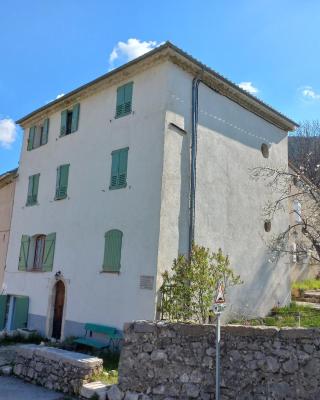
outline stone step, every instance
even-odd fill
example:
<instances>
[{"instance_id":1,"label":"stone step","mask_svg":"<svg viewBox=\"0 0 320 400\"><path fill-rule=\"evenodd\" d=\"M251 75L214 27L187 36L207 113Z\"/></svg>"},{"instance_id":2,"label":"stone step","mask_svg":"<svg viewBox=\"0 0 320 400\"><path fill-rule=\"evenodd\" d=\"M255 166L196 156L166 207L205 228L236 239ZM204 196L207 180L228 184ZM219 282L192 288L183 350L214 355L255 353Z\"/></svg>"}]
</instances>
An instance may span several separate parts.
<instances>
[{"instance_id":1,"label":"stone step","mask_svg":"<svg viewBox=\"0 0 320 400\"><path fill-rule=\"evenodd\" d=\"M320 291L318 290L307 290L309 291L304 291L304 297L307 298L316 298L320 300Z\"/></svg>"},{"instance_id":2,"label":"stone step","mask_svg":"<svg viewBox=\"0 0 320 400\"><path fill-rule=\"evenodd\" d=\"M0 368L0 375L6 376L10 376L11 375L13 371L13 367L10 365L5 365Z\"/></svg>"},{"instance_id":3,"label":"stone step","mask_svg":"<svg viewBox=\"0 0 320 400\"><path fill-rule=\"evenodd\" d=\"M320 310L320 305L319 303L315 303L303 301L296 301L295 303L298 305L302 306L306 306L310 307L314 309Z\"/></svg>"},{"instance_id":4,"label":"stone step","mask_svg":"<svg viewBox=\"0 0 320 400\"><path fill-rule=\"evenodd\" d=\"M99 400L105 400L106 398L107 391L110 386L103 383L99 381L95 381L97 382L93 382L85 384L81 387L80 391L80 395L84 398L88 399L92 398L93 395L96 394L99 396Z\"/></svg>"}]
</instances>

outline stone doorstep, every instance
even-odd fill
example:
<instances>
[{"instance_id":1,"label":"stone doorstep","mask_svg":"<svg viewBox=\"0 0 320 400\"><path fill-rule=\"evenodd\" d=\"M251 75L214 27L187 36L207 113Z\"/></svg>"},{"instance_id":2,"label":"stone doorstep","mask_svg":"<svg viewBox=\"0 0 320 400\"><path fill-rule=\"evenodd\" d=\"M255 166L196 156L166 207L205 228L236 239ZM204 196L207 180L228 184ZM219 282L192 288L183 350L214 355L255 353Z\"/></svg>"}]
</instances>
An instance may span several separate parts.
<instances>
[{"instance_id":1,"label":"stone doorstep","mask_svg":"<svg viewBox=\"0 0 320 400\"><path fill-rule=\"evenodd\" d=\"M83 385L80 390L80 394L83 398L88 399L90 399L94 394L98 395L100 400L105 400L106 398L107 391L110 386L102 383L103 382L97 381L95 382L88 383Z\"/></svg>"}]
</instances>

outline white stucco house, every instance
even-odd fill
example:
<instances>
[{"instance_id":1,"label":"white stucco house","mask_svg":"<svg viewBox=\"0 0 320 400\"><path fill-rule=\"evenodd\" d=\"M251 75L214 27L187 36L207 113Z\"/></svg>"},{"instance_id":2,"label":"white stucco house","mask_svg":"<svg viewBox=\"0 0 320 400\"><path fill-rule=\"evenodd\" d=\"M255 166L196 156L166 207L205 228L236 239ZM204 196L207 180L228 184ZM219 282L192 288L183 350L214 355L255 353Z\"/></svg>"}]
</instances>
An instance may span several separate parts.
<instances>
[{"instance_id":1,"label":"white stucco house","mask_svg":"<svg viewBox=\"0 0 320 400\"><path fill-rule=\"evenodd\" d=\"M157 315L158 290L161 284L161 273L170 267L178 253L187 253L192 241L229 254L232 266L245 283L230 292L228 298L230 318L234 312L248 312L252 315L263 315L274 305L287 303L290 299L290 267L283 258L277 264L269 263L266 242L271 235L289 224L287 213L272 223L271 231L266 232L261 210L266 200L272 195L262 182L250 180L249 169L258 165L288 165L287 132L295 128L295 123L168 42L154 50L42 107L19 120L25 132L16 187L11 233L5 275L6 296L24 296L29 299L28 327L37 329L49 337L61 338L84 333L84 323L89 322L122 328L124 322L136 319L154 319ZM6 315L5 325L10 330L10 316Z\"/></svg>"}]
</instances>

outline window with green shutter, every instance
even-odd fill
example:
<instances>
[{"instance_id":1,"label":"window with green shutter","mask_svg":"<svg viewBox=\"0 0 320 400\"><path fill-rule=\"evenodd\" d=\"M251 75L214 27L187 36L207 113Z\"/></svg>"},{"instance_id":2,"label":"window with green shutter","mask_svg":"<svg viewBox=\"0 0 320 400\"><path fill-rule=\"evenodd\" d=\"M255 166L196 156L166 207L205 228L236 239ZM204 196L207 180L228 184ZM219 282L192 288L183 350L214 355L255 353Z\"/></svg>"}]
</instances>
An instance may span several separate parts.
<instances>
[{"instance_id":1,"label":"window with green shutter","mask_svg":"<svg viewBox=\"0 0 320 400\"><path fill-rule=\"evenodd\" d=\"M30 272L35 271L40 272L38 271L47 272L52 271L53 267L54 257L55 251L56 233L51 233L46 235L42 234L30 237L26 235L22 235L19 259L18 270Z\"/></svg>"},{"instance_id":2,"label":"window with green shutter","mask_svg":"<svg viewBox=\"0 0 320 400\"><path fill-rule=\"evenodd\" d=\"M60 132L60 136L65 136L70 134L73 133L78 130L79 121L80 109L80 104L78 103L74 105L72 109L64 110L61 113L61 121Z\"/></svg>"},{"instance_id":3,"label":"window with green shutter","mask_svg":"<svg viewBox=\"0 0 320 400\"><path fill-rule=\"evenodd\" d=\"M38 197L38 193L39 183L40 174L36 174L29 177L28 191L27 200L26 206L31 206L37 204Z\"/></svg>"},{"instance_id":4,"label":"window with green shutter","mask_svg":"<svg viewBox=\"0 0 320 400\"><path fill-rule=\"evenodd\" d=\"M27 150L32 150L44 145L47 144L48 140L49 126L49 118L48 118L43 121L43 123L36 126L34 126L29 129L29 133L28 144Z\"/></svg>"},{"instance_id":5,"label":"window with green shutter","mask_svg":"<svg viewBox=\"0 0 320 400\"><path fill-rule=\"evenodd\" d=\"M57 176L56 187L55 200L59 200L64 199L67 197L68 182L69 170L69 164L64 164L66 165L62 165L57 168Z\"/></svg>"},{"instance_id":6,"label":"window with green shutter","mask_svg":"<svg viewBox=\"0 0 320 400\"><path fill-rule=\"evenodd\" d=\"M116 113L116 118L119 118L126 115L130 114L132 111L132 100L133 86L133 82L129 82L129 83L117 88L117 92Z\"/></svg>"},{"instance_id":7,"label":"window with green shutter","mask_svg":"<svg viewBox=\"0 0 320 400\"><path fill-rule=\"evenodd\" d=\"M121 265L121 257L122 239L123 233L119 230L109 230L105 235L105 245L104 254L103 271L110 272L119 272Z\"/></svg>"},{"instance_id":8,"label":"window with green shutter","mask_svg":"<svg viewBox=\"0 0 320 400\"><path fill-rule=\"evenodd\" d=\"M19 257L18 270L22 271L26 271L28 266L29 251L30 243L30 237L26 235L22 235L21 241L20 252Z\"/></svg>"},{"instance_id":9,"label":"window with green shutter","mask_svg":"<svg viewBox=\"0 0 320 400\"><path fill-rule=\"evenodd\" d=\"M128 156L128 152L129 148L125 148L116 150L111 153L112 157L111 175L110 184L110 189L118 189L126 187L127 183L127 172Z\"/></svg>"}]
</instances>

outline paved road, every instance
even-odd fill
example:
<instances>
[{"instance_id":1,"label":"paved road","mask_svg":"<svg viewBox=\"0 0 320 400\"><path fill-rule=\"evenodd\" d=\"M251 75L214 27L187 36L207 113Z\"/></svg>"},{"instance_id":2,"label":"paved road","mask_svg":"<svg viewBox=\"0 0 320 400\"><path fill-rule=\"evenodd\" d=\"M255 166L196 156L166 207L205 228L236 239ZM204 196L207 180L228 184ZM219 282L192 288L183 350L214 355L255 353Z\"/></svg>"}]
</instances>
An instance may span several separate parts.
<instances>
[{"instance_id":1,"label":"paved road","mask_svg":"<svg viewBox=\"0 0 320 400\"><path fill-rule=\"evenodd\" d=\"M69 397L66 397L60 393L54 392L35 385L26 383L19 379L12 377L8 377L0 376L0 400L61 400L66 399Z\"/></svg>"}]
</instances>

